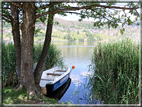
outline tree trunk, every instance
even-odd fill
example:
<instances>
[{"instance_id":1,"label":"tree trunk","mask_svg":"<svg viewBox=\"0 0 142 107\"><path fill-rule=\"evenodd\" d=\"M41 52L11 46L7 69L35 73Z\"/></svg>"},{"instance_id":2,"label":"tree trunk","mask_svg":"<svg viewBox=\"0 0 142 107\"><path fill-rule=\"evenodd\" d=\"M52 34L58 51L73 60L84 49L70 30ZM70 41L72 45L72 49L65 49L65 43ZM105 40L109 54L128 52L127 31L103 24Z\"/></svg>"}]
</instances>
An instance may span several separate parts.
<instances>
[{"instance_id":1,"label":"tree trunk","mask_svg":"<svg viewBox=\"0 0 142 107\"><path fill-rule=\"evenodd\" d=\"M34 75L35 81L38 87L40 80L42 74L45 67L45 65L47 57L50 44L51 40L52 29L53 23L53 19L54 15L53 14L49 14L48 19L46 33L44 44L42 52L39 60L35 70L34 73ZM52 9L50 6L49 10Z\"/></svg>"},{"instance_id":2,"label":"tree trunk","mask_svg":"<svg viewBox=\"0 0 142 107\"><path fill-rule=\"evenodd\" d=\"M35 3L23 3L23 23L21 27L22 32L22 36L21 53L21 81L22 85L26 87L27 92L29 92L29 95L35 94L35 88L36 90L35 84L33 72L33 45L34 39L35 23Z\"/></svg>"},{"instance_id":3,"label":"tree trunk","mask_svg":"<svg viewBox=\"0 0 142 107\"><path fill-rule=\"evenodd\" d=\"M18 84L20 84L20 73L21 59L21 44L20 37L19 22L19 12L18 7L14 6L15 5L10 4L11 8L12 20L11 19L12 31L13 37L15 50L16 58L16 62L18 77Z\"/></svg>"}]
</instances>

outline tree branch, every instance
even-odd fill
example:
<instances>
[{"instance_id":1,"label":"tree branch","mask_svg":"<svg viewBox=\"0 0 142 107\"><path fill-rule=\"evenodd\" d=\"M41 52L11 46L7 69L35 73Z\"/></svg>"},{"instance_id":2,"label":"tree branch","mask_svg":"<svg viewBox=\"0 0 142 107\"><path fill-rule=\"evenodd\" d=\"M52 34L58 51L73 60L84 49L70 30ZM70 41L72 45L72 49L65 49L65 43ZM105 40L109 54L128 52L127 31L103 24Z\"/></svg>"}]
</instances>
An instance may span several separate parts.
<instances>
[{"instance_id":1,"label":"tree branch","mask_svg":"<svg viewBox=\"0 0 142 107\"><path fill-rule=\"evenodd\" d=\"M110 21L112 21L106 17L98 12L92 9L91 8L92 11L97 13L97 14Z\"/></svg>"},{"instance_id":2,"label":"tree branch","mask_svg":"<svg viewBox=\"0 0 142 107\"><path fill-rule=\"evenodd\" d=\"M57 10L53 13L62 12L60 11L64 11L75 10L73 11L77 10L86 9L91 9L93 7L97 7L110 8L120 9L129 10L134 10L139 8L140 7L134 8L124 7L112 6L98 5L90 5L92 6L88 6L78 7L74 7L62 9Z\"/></svg>"},{"instance_id":3,"label":"tree branch","mask_svg":"<svg viewBox=\"0 0 142 107\"><path fill-rule=\"evenodd\" d=\"M69 12L65 11L64 13L68 13L72 14L83 15L81 13L73 12ZM87 16L88 18L88 15L84 15ZM89 17L90 17L90 16L89 15Z\"/></svg>"},{"instance_id":4,"label":"tree branch","mask_svg":"<svg viewBox=\"0 0 142 107\"><path fill-rule=\"evenodd\" d=\"M12 22L4 17L1 18L8 22Z\"/></svg>"},{"instance_id":5,"label":"tree branch","mask_svg":"<svg viewBox=\"0 0 142 107\"><path fill-rule=\"evenodd\" d=\"M94 5L90 6L86 6L80 7L75 7L60 9L52 11L48 12L50 11L40 14L36 15L36 18L38 18L47 14L54 14L60 12L66 11L70 11L75 10L73 11L84 9L91 9L93 7L97 7L110 8L120 9L129 10L134 10L139 8L140 7L134 8L124 7L112 6L98 5Z\"/></svg>"},{"instance_id":6,"label":"tree branch","mask_svg":"<svg viewBox=\"0 0 142 107\"><path fill-rule=\"evenodd\" d=\"M10 3L20 8L22 8L22 5L19 3Z\"/></svg>"},{"instance_id":7,"label":"tree branch","mask_svg":"<svg viewBox=\"0 0 142 107\"><path fill-rule=\"evenodd\" d=\"M45 15L49 14L53 14L53 12L48 12L50 11L40 14L36 15L36 19Z\"/></svg>"},{"instance_id":8,"label":"tree branch","mask_svg":"<svg viewBox=\"0 0 142 107\"><path fill-rule=\"evenodd\" d=\"M44 9L48 7L62 3L63 2L53 2L55 3L44 5L36 8L38 9L39 8Z\"/></svg>"},{"instance_id":9,"label":"tree branch","mask_svg":"<svg viewBox=\"0 0 142 107\"><path fill-rule=\"evenodd\" d=\"M3 17L7 17L6 18L11 20L12 18L13 17L2 14Z\"/></svg>"},{"instance_id":10,"label":"tree branch","mask_svg":"<svg viewBox=\"0 0 142 107\"><path fill-rule=\"evenodd\" d=\"M2 9L11 9L8 7L2 7Z\"/></svg>"},{"instance_id":11,"label":"tree branch","mask_svg":"<svg viewBox=\"0 0 142 107\"><path fill-rule=\"evenodd\" d=\"M139 11L135 10L138 16L139 17L140 17L138 12Z\"/></svg>"}]
</instances>

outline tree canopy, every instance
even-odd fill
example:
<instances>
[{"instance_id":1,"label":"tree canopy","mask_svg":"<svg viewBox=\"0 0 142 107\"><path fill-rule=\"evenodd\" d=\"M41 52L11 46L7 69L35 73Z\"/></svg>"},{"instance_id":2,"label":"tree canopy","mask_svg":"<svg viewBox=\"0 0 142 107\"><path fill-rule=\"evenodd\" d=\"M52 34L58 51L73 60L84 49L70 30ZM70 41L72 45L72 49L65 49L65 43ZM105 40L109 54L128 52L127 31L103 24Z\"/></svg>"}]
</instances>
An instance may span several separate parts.
<instances>
[{"instance_id":1,"label":"tree canopy","mask_svg":"<svg viewBox=\"0 0 142 107\"><path fill-rule=\"evenodd\" d=\"M96 2L90 2L80 1L76 3L72 3L68 1L58 1L54 2L51 2L51 4L47 3L41 3L35 2L36 10L35 9L36 14L35 19L36 17L36 22L40 22L45 23L46 18L47 20L47 15L50 14L58 14L63 16L67 16L67 13L71 14L75 14L80 16L79 22L80 21L86 18L90 18L90 17L94 19L94 26L100 28L101 26L108 25L108 27L112 27L117 28L119 24L117 23L122 23L122 27L126 24L131 25L139 20L139 14L137 10L138 9L140 8L140 4L139 2L135 3L134 2L124 3L119 3L114 1L106 2L103 3L98 1ZM2 3L3 7L2 12L2 17L5 21L10 22L12 18L11 13L9 9L10 9L10 2L4 2ZM18 7L18 8L20 12L19 17L20 15L20 23L22 23L23 15L22 13L23 3L11 3L12 4ZM49 7L53 7L54 5L54 8L51 12L51 8L50 10ZM135 17L135 20L132 20L132 17ZM124 29L120 29L123 31L124 31ZM57 22L54 23L58 24ZM137 23L138 25L140 24L138 23ZM40 29L36 30L37 31Z\"/></svg>"}]
</instances>

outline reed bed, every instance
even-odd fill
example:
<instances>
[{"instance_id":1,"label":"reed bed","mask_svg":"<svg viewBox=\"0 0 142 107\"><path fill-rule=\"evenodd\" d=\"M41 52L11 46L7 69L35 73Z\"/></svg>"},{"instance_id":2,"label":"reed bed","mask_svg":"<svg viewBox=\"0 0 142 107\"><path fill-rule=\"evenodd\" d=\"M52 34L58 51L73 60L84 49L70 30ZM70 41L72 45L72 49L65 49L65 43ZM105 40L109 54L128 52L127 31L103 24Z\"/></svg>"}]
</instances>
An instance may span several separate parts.
<instances>
[{"instance_id":1,"label":"reed bed","mask_svg":"<svg viewBox=\"0 0 142 107\"><path fill-rule=\"evenodd\" d=\"M13 85L17 84L18 80L17 81L16 70L16 63L15 52L14 45L11 43L7 44L7 45L4 43L3 42L2 49L2 75L3 73L2 78L2 83L3 87L11 85Z\"/></svg>"},{"instance_id":2,"label":"reed bed","mask_svg":"<svg viewBox=\"0 0 142 107\"><path fill-rule=\"evenodd\" d=\"M15 86L18 82L18 78L16 70L16 63L15 52L14 45L12 43L8 43L8 44L3 43L2 48L2 75L3 73L2 79L2 83L3 87L11 86ZM57 49L55 45L51 44L48 52L46 63L45 69L48 69L54 66L54 65L57 66L63 66L63 59L60 55L60 51ZM41 44L36 44L38 45L34 45L34 54L33 56L34 64L35 66L38 61L39 60L43 45Z\"/></svg>"},{"instance_id":3,"label":"reed bed","mask_svg":"<svg viewBox=\"0 0 142 107\"><path fill-rule=\"evenodd\" d=\"M94 73L93 77L90 77L88 85L88 87L92 87L91 90L92 95L91 93L93 99L96 99L103 102L100 103L107 104L138 104L139 102L139 44L135 44L137 43L133 41L130 39L126 38L116 42L102 43L100 43L95 47L94 52L92 56L92 61L91 66L94 72Z\"/></svg>"}]
</instances>

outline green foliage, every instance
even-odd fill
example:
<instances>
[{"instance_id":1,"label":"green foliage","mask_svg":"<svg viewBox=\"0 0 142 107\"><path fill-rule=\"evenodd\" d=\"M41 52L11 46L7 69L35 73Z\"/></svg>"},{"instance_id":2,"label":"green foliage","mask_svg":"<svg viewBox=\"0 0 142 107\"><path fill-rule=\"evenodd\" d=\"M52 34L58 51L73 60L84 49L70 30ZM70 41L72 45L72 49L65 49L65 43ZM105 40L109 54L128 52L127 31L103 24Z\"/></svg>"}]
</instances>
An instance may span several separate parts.
<instances>
[{"instance_id":1,"label":"green foliage","mask_svg":"<svg viewBox=\"0 0 142 107\"><path fill-rule=\"evenodd\" d=\"M3 76L2 79L3 87L11 86L15 86L18 82L18 79L16 69L16 63L15 52L14 45L11 43L7 44L7 46L4 42L2 48L2 63L3 61L2 65L3 73L2 71ZM48 69L54 66L54 65L57 66L63 66L63 59L60 55L60 51L53 45L50 45L50 47L48 53L46 64L46 69ZM34 46L34 58L33 56L34 63L37 63L40 57L40 56L42 49L43 45L39 44L40 45Z\"/></svg>"},{"instance_id":2,"label":"green foliage","mask_svg":"<svg viewBox=\"0 0 142 107\"><path fill-rule=\"evenodd\" d=\"M87 41L90 42L95 42L96 41L92 35L88 37Z\"/></svg>"},{"instance_id":3,"label":"green foliage","mask_svg":"<svg viewBox=\"0 0 142 107\"><path fill-rule=\"evenodd\" d=\"M97 47L95 47L94 52L92 58L92 68L94 71L94 76L90 78L89 82L88 87L92 86L92 93L93 98L100 100L98 101L102 101L106 104L138 104L139 102L139 97L138 99L139 91L139 44L137 44L133 41L130 39L125 39L120 41L107 43L105 44L99 43Z\"/></svg>"},{"instance_id":4,"label":"green foliage","mask_svg":"<svg viewBox=\"0 0 142 107\"><path fill-rule=\"evenodd\" d=\"M58 25L59 25L59 22L56 22L53 24Z\"/></svg>"},{"instance_id":5,"label":"green foliage","mask_svg":"<svg viewBox=\"0 0 142 107\"><path fill-rule=\"evenodd\" d=\"M105 25L109 25L107 26L110 27L117 28L118 27L118 23L122 23L122 27L127 23L128 25L132 25L132 24L140 19L139 15L136 9L129 9L129 13L133 16L136 16L135 20L133 22L130 18L130 16L128 16L125 10L126 9L121 9L123 10L123 14L121 15L119 14L119 10L117 9L113 9L112 11L112 6L117 7L118 5L116 6L116 0L112 0L106 3L103 3L103 6L107 6L107 8L101 8L94 5L102 5L101 2L92 3L86 2L81 2L77 3L77 6L83 7L84 6L88 7L88 8L81 10L79 14L76 14L80 16L79 22L86 18L90 18L90 17L97 21L94 22L94 26L99 28ZM45 9L38 8L41 6L46 5L45 3L35 3L35 5L37 8L35 10L36 15L42 14L46 14L36 19L36 22L41 22L45 24L46 19L47 15L46 12L49 11L54 11L62 9L64 11L60 11L55 14L58 14L63 16L67 16L67 14L65 12L66 9L70 11L69 9L74 8L67 2L65 3L60 3L53 6L54 7L46 6ZM127 2L129 3L121 4L125 6L121 6L123 7L136 8L140 7L140 2L135 3L131 2ZM11 12L7 9L3 9L2 11L4 15L9 16L11 16ZM4 2L2 4L3 7L7 7L8 8L10 7L10 3ZM22 20L23 15L22 10L19 9L20 13L20 20ZM8 17L7 19L5 16L4 20L8 22L10 21ZM53 22L53 20L50 20L50 22ZM50 16L53 14L49 14Z\"/></svg>"},{"instance_id":6,"label":"green foliage","mask_svg":"<svg viewBox=\"0 0 142 107\"><path fill-rule=\"evenodd\" d=\"M16 64L15 51L14 45L11 43L7 44L7 45L4 43L3 42L2 49L2 63L3 61L2 65L3 73L2 71L3 77L2 79L3 83L3 87L11 85L13 86L13 85L17 84L16 68Z\"/></svg>"},{"instance_id":7,"label":"green foliage","mask_svg":"<svg viewBox=\"0 0 142 107\"><path fill-rule=\"evenodd\" d=\"M59 66L63 67L63 58L59 55L61 55L60 50L59 50L55 47L56 46L52 44L51 46L50 44L50 46L47 58L46 65L46 69L48 69L54 66Z\"/></svg>"},{"instance_id":8,"label":"green foliage","mask_svg":"<svg viewBox=\"0 0 142 107\"><path fill-rule=\"evenodd\" d=\"M37 28L34 33L35 34L39 33L40 32L41 34L40 30L41 32L41 28Z\"/></svg>"},{"instance_id":9,"label":"green foliage","mask_svg":"<svg viewBox=\"0 0 142 107\"><path fill-rule=\"evenodd\" d=\"M79 39L79 42L84 42L84 39Z\"/></svg>"},{"instance_id":10,"label":"green foliage","mask_svg":"<svg viewBox=\"0 0 142 107\"><path fill-rule=\"evenodd\" d=\"M2 91L3 97L2 96L3 104L29 104L34 103L38 104L41 99L43 101L47 104L57 104L58 103L57 100L48 98L42 98L40 99L35 96L29 97L27 92L25 88L24 87L20 90L16 91L16 89L14 89L11 87L5 87L5 89L4 87Z\"/></svg>"},{"instance_id":11,"label":"green foliage","mask_svg":"<svg viewBox=\"0 0 142 107\"><path fill-rule=\"evenodd\" d=\"M78 36L79 35L79 31L77 31Z\"/></svg>"},{"instance_id":12,"label":"green foliage","mask_svg":"<svg viewBox=\"0 0 142 107\"><path fill-rule=\"evenodd\" d=\"M4 90L2 92L4 96L3 97L3 104L17 104L15 103L19 104L23 102L22 101L24 102L24 98L27 98L28 96L28 94L25 88L23 87L21 90L17 91L15 90L17 89L12 89L12 87L7 87L2 89Z\"/></svg>"},{"instance_id":13,"label":"green foliage","mask_svg":"<svg viewBox=\"0 0 142 107\"><path fill-rule=\"evenodd\" d=\"M122 29L120 29L121 36L122 34L123 36L125 29L124 28Z\"/></svg>"},{"instance_id":14,"label":"green foliage","mask_svg":"<svg viewBox=\"0 0 142 107\"><path fill-rule=\"evenodd\" d=\"M82 32L86 32L88 31L84 29Z\"/></svg>"},{"instance_id":15,"label":"green foliage","mask_svg":"<svg viewBox=\"0 0 142 107\"><path fill-rule=\"evenodd\" d=\"M69 41L71 39L71 35L68 33L66 36L67 40Z\"/></svg>"},{"instance_id":16,"label":"green foliage","mask_svg":"<svg viewBox=\"0 0 142 107\"><path fill-rule=\"evenodd\" d=\"M49 48L46 62L46 67L45 65L46 68L44 69L49 69L53 67L54 66L63 66L63 59L60 55L60 51L54 46L56 45L50 44L50 48ZM40 57L42 50L43 45L41 44L37 44L39 45L35 45L34 48L34 63L37 63Z\"/></svg>"},{"instance_id":17,"label":"green foliage","mask_svg":"<svg viewBox=\"0 0 142 107\"><path fill-rule=\"evenodd\" d=\"M93 36L92 35L91 33L87 31L85 34L85 35L89 37L89 36Z\"/></svg>"}]
</instances>

